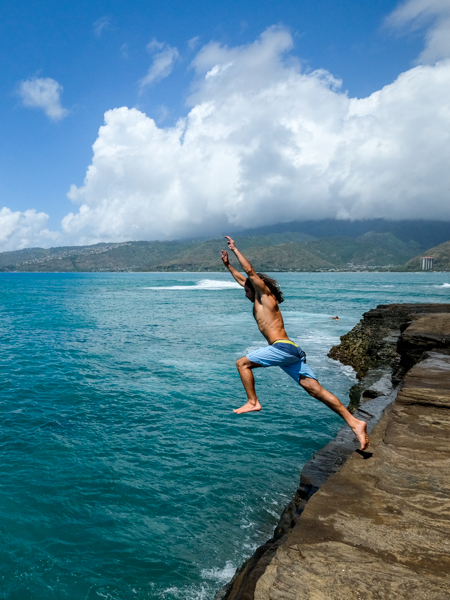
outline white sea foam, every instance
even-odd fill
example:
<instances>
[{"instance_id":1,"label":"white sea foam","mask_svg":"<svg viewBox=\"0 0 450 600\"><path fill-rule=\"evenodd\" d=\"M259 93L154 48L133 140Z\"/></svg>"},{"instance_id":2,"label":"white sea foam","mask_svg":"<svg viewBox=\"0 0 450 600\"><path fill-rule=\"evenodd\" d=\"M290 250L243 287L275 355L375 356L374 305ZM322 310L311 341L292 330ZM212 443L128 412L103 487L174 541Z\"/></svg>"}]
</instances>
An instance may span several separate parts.
<instances>
[{"instance_id":1,"label":"white sea foam","mask_svg":"<svg viewBox=\"0 0 450 600\"><path fill-rule=\"evenodd\" d=\"M228 560L223 569L216 568L208 569L202 569L201 574L204 579L213 580L216 582L227 583L234 575L237 567L230 562Z\"/></svg>"},{"instance_id":2,"label":"white sea foam","mask_svg":"<svg viewBox=\"0 0 450 600\"><path fill-rule=\"evenodd\" d=\"M179 587L174 586L167 588L158 596L165 600L205 600L211 598L218 586L222 585L231 580L235 573L237 567L230 562L228 560L223 568L201 569L201 576L204 581L198 588L196 585Z\"/></svg>"},{"instance_id":3,"label":"white sea foam","mask_svg":"<svg viewBox=\"0 0 450 600\"><path fill-rule=\"evenodd\" d=\"M265 344L263 339L260 341L255 341L249 346L244 350L244 354L247 355L250 353L265 347ZM242 352L238 352L235 354L239 354L242 355Z\"/></svg>"},{"instance_id":4,"label":"white sea foam","mask_svg":"<svg viewBox=\"0 0 450 600\"><path fill-rule=\"evenodd\" d=\"M343 365L340 363L338 363L340 367L341 371L344 375L352 380L354 380L356 375L355 371L352 366L347 365ZM333 362L337 362L339 361L335 361Z\"/></svg>"},{"instance_id":5,"label":"white sea foam","mask_svg":"<svg viewBox=\"0 0 450 600\"><path fill-rule=\"evenodd\" d=\"M443 283L443 284L432 286L435 287L439 287L448 288L450 287L450 283Z\"/></svg>"},{"instance_id":6,"label":"white sea foam","mask_svg":"<svg viewBox=\"0 0 450 600\"><path fill-rule=\"evenodd\" d=\"M237 289L241 289L241 287L237 282L231 281L205 279L193 285L186 285L164 286L145 287L142 289L163 290L216 290Z\"/></svg>"},{"instance_id":7,"label":"white sea foam","mask_svg":"<svg viewBox=\"0 0 450 600\"><path fill-rule=\"evenodd\" d=\"M279 515L279 511L270 510L268 507L264 507L267 513L269 514L276 519L279 519L280 513Z\"/></svg>"},{"instance_id":8,"label":"white sea foam","mask_svg":"<svg viewBox=\"0 0 450 600\"><path fill-rule=\"evenodd\" d=\"M330 346L338 344L340 340L337 336L333 335L321 334L315 331L310 333L306 332L302 334L301 338L297 336L291 338L294 342L301 346L307 343L314 343L318 344L322 346Z\"/></svg>"},{"instance_id":9,"label":"white sea foam","mask_svg":"<svg viewBox=\"0 0 450 600\"><path fill-rule=\"evenodd\" d=\"M206 598L211 597L211 593L215 593L211 590L206 590L203 586L199 589L197 589L193 586L191 587L185 587L181 588L175 587L171 587L164 590L159 595L159 597L165 600L206 600Z\"/></svg>"}]
</instances>

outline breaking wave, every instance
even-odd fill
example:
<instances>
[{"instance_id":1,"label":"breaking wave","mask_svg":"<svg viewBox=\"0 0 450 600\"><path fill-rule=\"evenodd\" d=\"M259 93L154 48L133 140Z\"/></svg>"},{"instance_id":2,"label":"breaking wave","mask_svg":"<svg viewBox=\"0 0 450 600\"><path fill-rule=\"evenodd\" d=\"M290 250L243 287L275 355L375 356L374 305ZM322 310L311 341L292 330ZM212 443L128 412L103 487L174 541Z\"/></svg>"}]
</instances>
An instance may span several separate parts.
<instances>
[{"instance_id":1,"label":"breaking wave","mask_svg":"<svg viewBox=\"0 0 450 600\"><path fill-rule=\"evenodd\" d=\"M166 286L144 287L144 289L163 290L217 290L236 289L240 289L241 287L238 283L233 281L229 281L215 280L205 279L193 285L182 285Z\"/></svg>"}]
</instances>

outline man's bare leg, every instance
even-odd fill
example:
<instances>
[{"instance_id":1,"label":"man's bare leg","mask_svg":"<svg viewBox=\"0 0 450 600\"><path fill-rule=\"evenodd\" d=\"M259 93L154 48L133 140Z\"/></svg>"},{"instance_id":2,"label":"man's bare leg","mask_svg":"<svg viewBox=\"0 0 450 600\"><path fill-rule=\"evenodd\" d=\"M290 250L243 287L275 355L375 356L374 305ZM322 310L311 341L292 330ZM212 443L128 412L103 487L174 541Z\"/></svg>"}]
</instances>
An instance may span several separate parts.
<instances>
[{"instance_id":1,"label":"man's bare leg","mask_svg":"<svg viewBox=\"0 0 450 600\"><path fill-rule=\"evenodd\" d=\"M319 400L343 418L355 434L360 442L360 449L364 450L370 445L367 430L367 426L366 422L355 418L339 400L339 399L320 385L319 382L314 379L302 376L300 378L300 385L313 397Z\"/></svg>"},{"instance_id":2,"label":"man's bare leg","mask_svg":"<svg viewBox=\"0 0 450 600\"><path fill-rule=\"evenodd\" d=\"M256 395L254 377L252 371L253 368L261 367L261 365L251 362L247 357L241 357L236 363L236 365L247 395L247 403L241 407L233 410L236 414L240 414L249 412L258 411L262 408Z\"/></svg>"}]
</instances>

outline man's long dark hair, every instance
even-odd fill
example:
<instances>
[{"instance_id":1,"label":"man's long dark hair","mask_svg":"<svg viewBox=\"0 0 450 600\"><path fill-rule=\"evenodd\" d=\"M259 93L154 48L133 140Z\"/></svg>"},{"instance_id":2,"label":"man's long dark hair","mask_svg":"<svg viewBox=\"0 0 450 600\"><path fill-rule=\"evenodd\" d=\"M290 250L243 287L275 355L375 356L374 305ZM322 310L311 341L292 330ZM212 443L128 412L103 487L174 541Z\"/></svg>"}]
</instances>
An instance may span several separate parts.
<instances>
[{"instance_id":1,"label":"man's long dark hair","mask_svg":"<svg viewBox=\"0 0 450 600\"><path fill-rule=\"evenodd\" d=\"M263 273L256 273L264 282L274 296L278 303L282 303L284 300L283 294L277 281L273 279L267 275Z\"/></svg>"}]
</instances>

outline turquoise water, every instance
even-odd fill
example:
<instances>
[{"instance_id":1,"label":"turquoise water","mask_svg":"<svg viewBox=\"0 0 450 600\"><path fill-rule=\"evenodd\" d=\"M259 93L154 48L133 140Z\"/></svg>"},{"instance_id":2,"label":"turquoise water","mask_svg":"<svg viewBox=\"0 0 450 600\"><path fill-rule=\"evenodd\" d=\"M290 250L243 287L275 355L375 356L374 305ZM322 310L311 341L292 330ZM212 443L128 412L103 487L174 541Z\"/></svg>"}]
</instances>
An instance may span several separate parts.
<instances>
[{"instance_id":1,"label":"turquoise water","mask_svg":"<svg viewBox=\"0 0 450 600\"><path fill-rule=\"evenodd\" d=\"M1 401L0 406L0 598L19 600L102 599L209 599L251 552L270 536L278 517L297 486L301 466L336 433L341 424L337 416L304 393L280 369L258 369L256 378L263 409L260 413L237 417L231 410L245 401L234 363L238 357L264 344L251 315L251 305L226 274L0 274L1 337L0 370ZM323 384L348 402L348 390L355 380L352 370L325 357L329 348L360 319L363 312L383 302L450 302L450 275L445 273L404 274L388 273L281 274L277 275L287 298L282 307L288 333L306 349L309 363ZM341 321L328 319L337 313Z\"/></svg>"}]
</instances>

